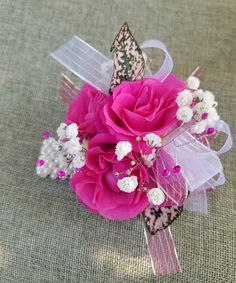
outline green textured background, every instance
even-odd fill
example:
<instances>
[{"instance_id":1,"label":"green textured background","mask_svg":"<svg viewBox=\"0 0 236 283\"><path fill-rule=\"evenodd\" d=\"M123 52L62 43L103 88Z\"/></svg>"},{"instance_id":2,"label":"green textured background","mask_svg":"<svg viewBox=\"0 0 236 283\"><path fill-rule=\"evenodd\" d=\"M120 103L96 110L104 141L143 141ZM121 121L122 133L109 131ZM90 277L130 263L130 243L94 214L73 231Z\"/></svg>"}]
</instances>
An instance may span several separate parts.
<instances>
[{"instance_id":1,"label":"green textured background","mask_svg":"<svg viewBox=\"0 0 236 283\"><path fill-rule=\"evenodd\" d=\"M69 189L66 182L39 179L34 173L34 163L40 147L40 133L45 130L54 130L63 119L66 107L57 100L61 72L65 70L50 57L49 53L76 34L80 36L105 54L109 54L110 44L123 22L127 20L138 42L151 38L158 38L166 43L173 57L175 65L174 72L185 79L197 65L203 66L205 73L203 85L214 92L219 103L219 112L224 120L228 121L234 131L236 127L235 123L236 91L236 39L236 0L169 1L165 0L134 1L38 0L0 0L0 247L0 282L14 282L18 283L35 282L159 282L188 282L199 283L236 282L235 267L236 258L235 245L236 214L235 175L235 149L222 158L228 183L209 195L209 214L203 217L186 211L172 227L177 249L183 268L183 273L164 277L158 279L153 275L143 233L142 223L137 219L121 223L108 221L97 215L89 214L82 206L77 204L74 193ZM159 58L157 51L153 58Z\"/></svg>"}]
</instances>

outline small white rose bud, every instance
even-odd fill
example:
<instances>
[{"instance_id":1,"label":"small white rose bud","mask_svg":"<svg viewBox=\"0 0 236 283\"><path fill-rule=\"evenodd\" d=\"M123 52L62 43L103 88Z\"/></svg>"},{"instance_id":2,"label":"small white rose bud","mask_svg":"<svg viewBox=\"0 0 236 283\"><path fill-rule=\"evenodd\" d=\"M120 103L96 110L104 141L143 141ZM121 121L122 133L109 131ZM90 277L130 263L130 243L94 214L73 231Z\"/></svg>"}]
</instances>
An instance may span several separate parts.
<instances>
[{"instance_id":1,"label":"small white rose bud","mask_svg":"<svg viewBox=\"0 0 236 283\"><path fill-rule=\"evenodd\" d=\"M121 179L118 180L117 185L121 191L129 193L134 192L138 185L138 181L136 176L131 176L129 177L125 177Z\"/></svg>"},{"instance_id":2,"label":"small white rose bud","mask_svg":"<svg viewBox=\"0 0 236 283\"><path fill-rule=\"evenodd\" d=\"M115 153L117 157L117 158L119 161L123 159L126 155L132 151L132 144L130 142L126 141L120 141L122 142L118 142L115 148Z\"/></svg>"},{"instance_id":3,"label":"small white rose bud","mask_svg":"<svg viewBox=\"0 0 236 283\"><path fill-rule=\"evenodd\" d=\"M148 190L147 196L150 203L154 205L158 205L162 204L165 200L165 195L161 189L157 187L158 188L152 188L149 192Z\"/></svg>"}]
</instances>

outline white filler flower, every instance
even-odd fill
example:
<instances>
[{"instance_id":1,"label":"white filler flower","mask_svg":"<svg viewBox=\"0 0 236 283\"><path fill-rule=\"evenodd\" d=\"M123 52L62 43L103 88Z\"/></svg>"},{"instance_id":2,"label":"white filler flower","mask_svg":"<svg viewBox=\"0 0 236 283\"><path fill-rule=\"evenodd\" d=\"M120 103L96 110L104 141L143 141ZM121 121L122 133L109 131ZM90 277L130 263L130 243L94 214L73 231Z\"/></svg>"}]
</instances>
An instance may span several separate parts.
<instances>
[{"instance_id":1,"label":"white filler flower","mask_svg":"<svg viewBox=\"0 0 236 283\"><path fill-rule=\"evenodd\" d=\"M79 153L81 151L82 147L79 141L79 138L74 138L64 143L64 150L65 148L67 152L73 155L75 155Z\"/></svg>"},{"instance_id":2,"label":"white filler flower","mask_svg":"<svg viewBox=\"0 0 236 283\"><path fill-rule=\"evenodd\" d=\"M199 90L196 90L192 92L193 96L193 98L195 98L199 100L200 101L202 101L203 100L204 92L202 89L197 89Z\"/></svg>"},{"instance_id":3,"label":"white filler flower","mask_svg":"<svg viewBox=\"0 0 236 283\"><path fill-rule=\"evenodd\" d=\"M187 106L182 106L184 107L179 108L176 114L178 120L183 121L184 123L188 122L192 119L193 113L192 109Z\"/></svg>"},{"instance_id":4,"label":"white filler flower","mask_svg":"<svg viewBox=\"0 0 236 283\"><path fill-rule=\"evenodd\" d=\"M81 155L78 155L73 159L72 164L74 168L82 168L85 164L85 157L82 153Z\"/></svg>"},{"instance_id":5,"label":"white filler flower","mask_svg":"<svg viewBox=\"0 0 236 283\"><path fill-rule=\"evenodd\" d=\"M147 142L148 146L153 147L161 147L162 145L162 141L161 137L160 137L157 135L153 133L148 133L150 134L146 134L143 139L143 140Z\"/></svg>"},{"instance_id":6,"label":"white filler flower","mask_svg":"<svg viewBox=\"0 0 236 283\"><path fill-rule=\"evenodd\" d=\"M126 155L132 151L132 144L130 142L126 141L120 141L122 142L118 142L115 148L115 153L117 157L117 158L119 161L123 159Z\"/></svg>"},{"instance_id":7,"label":"white filler flower","mask_svg":"<svg viewBox=\"0 0 236 283\"><path fill-rule=\"evenodd\" d=\"M207 124L206 120L201 120L201 121L196 123L196 124L192 126L192 132L198 134L200 134L204 132L206 128Z\"/></svg>"},{"instance_id":8,"label":"white filler flower","mask_svg":"<svg viewBox=\"0 0 236 283\"><path fill-rule=\"evenodd\" d=\"M117 185L121 191L129 193L134 192L138 185L138 181L136 176L131 176L129 177L125 177L121 179L118 180Z\"/></svg>"},{"instance_id":9,"label":"white filler flower","mask_svg":"<svg viewBox=\"0 0 236 283\"><path fill-rule=\"evenodd\" d=\"M191 104L193 100L193 95L191 91L189 90L183 90L183 91L179 93L177 97L176 102L177 103L179 107L186 106L192 105Z\"/></svg>"},{"instance_id":10,"label":"white filler flower","mask_svg":"<svg viewBox=\"0 0 236 283\"><path fill-rule=\"evenodd\" d=\"M220 117L217 112L215 108L213 107L212 107L209 109L207 122L211 125L213 126L215 124L213 123L217 121L221 118Z\"/></svg>"},{"instance_id":11,"label":"white filler flower","mask_svg":"<svg viewBox=\"0 0 236 283\"><path fill-rule=\"evenodd\" d=\"M67 124L63 123L61 123L56 132L57 132L57 134L60 139L64 139L66 138L66 134Z\"/></svg>"},{"instance_id":12,"label":"white filler flower","mask_svg":"<svg viewBox=\"0 0 236 283\"><path fill-rule=\"evenodd\" d=\"M216 104L215 99L215 97L213 93L209 91L205 91L204 93L203 100L207 105L211 107L212 106Z\"/></svg>"},{"instance_id":13,"label":"white filler flower","mask_svg":"<svg viewBox=\"0 0 236 283\"><path fill-rule=\"evenodd\" d=\"M149 192L148 190L147 196L150 203L154 205L158 205L162 204L165 200L165 195L161 189L157 187L158 188L152 188Z\"/></svg>"},{"instance_id":14,"label":"white filler flower","mask_svg":"<svg viewBox=\"0 0 236 283\"><path fill-rule=\"evenodd\" d=\"M197 90L198 89L200 85L200 81L197 77L191 76L187 79L187 84L189 88L193 90Z\"/></svg>"},{"instance_id":15,"label":"white filler flower","mask_svg":"<svg viewBox=\"0 0 236 283\"><path fill-rule=\"evenodd\" d=\"M77 137L78 133L78 128L77 124L73 123L69 125L68 125L65 132L66 136L68 139L75 138Z\"/></svg>"}]
</instances>

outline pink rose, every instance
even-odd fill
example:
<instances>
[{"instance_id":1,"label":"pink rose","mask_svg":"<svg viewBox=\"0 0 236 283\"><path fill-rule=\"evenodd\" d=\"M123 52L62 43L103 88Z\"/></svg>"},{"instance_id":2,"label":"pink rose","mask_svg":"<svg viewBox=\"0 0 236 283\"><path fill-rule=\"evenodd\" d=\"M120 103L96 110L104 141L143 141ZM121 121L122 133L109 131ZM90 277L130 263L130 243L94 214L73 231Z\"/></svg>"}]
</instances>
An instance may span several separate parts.
<instances>
[{"instance_id":1,"label":"pink rose","mask_svg":"<svg viewBox=\"0 0 236 283\"><path fill-rule=\"evenodd\" d=\"M179 91L181 91L186 87L185 83L176 78L171 74L163 83L155 79L149 78L144 79L133 82L124 82L114 89L112 100L107 103L104 107L104 111L106 122L110 132L121 139L125 138L131 138L139 136L143 137L147 133L154 133L161 136L167 134L173 126L177 123L176 114L178 107L175 101Z\"/></svg>"},{"instance_id":2,"label":"pink rose","mask_svg":"<svg viewBox=\"0 0 236 283\"><path fill-rule=\"evenodd\" d=\"M97 134L97 133L107 131L106 127L104 124L103 106L109 98L109 97L100 92L88 84L84 84L79 93L77 97L69 104L69 108L65 120L66 124L75 123L79 126L79 131L83 138L88 137L90 138Z\"/></svg>"},{"instance_id":3,"label":"pink rose","mask_svg":"<svg viewBox=\"0 0 236 283\"><path fill-rule=\"evenodd\" d=\"M104 134L97 134L89 143L89 147L86 156L86 166L73 176L71 181L71 185L74 189L79 200L92 211L100 214L108 219L117 220L126 220L135 217L141 213L148 204L147 194L136 189L134 192L128 193L122 191L118 188L117 183L118 179L121 178L126 177L125 172L130 166L130 161L133 156L131 153L121 161L117 160L114 149L116 142L114 138L111 134L108 133ZM147 172L145 166L141 165L134 169L132 175L137 176L140 185L147 179ZM114 172L121 172L119 177L115 177Z\"/></svg>"}]
</instances>

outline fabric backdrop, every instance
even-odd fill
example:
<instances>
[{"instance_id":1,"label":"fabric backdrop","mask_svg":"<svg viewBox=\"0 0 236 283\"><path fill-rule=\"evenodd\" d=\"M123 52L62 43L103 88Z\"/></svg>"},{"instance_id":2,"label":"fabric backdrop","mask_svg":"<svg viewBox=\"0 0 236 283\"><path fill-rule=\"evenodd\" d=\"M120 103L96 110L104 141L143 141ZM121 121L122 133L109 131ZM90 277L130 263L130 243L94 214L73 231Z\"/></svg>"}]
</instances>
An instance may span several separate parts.
<instances>
[{"instance_id":1,"label":"fabric backdrop","mask_svg":"<svg viewBox=\"0 0 236 283\"><path fill-rule=\"evenodd\" d=\"M224 120L228 121L234 132L236 127L235 109L236 105L236 49L236 0L207 0L193 1L183 0L117 1L101 0L97 1L77 0L0 0L0 247L0 282L15 282L19 283L36 282L155 282L195 282L200 283L235 282L236 245L235 240L236 219L235 206L236 199L235 150L224 156L223 161L227 183L209 196L209 215L203 216L185 211L172 227L171 226L184 273L157 278L153 275L140 219L119 223L106 220L99 216L90 214L77 202L74 194L69 188L67 182L41 179L35 175L34 166L40 146L40 133L45 130L55 130L64 117L66 106L58 101L58 91L61 79L60 74L64 69L48 55L74 35L79 35L102 52L108 55L111 43L123 22L127 21L138 42L152 38L158 38L166 43L174 60L174 72L183 78L187 77L196 66L201 65L205 72L203 85L214 92L219 103L219 112ZM152 56L157 67L161 57L156 50Z\"/></svg>"}]
</instances>

